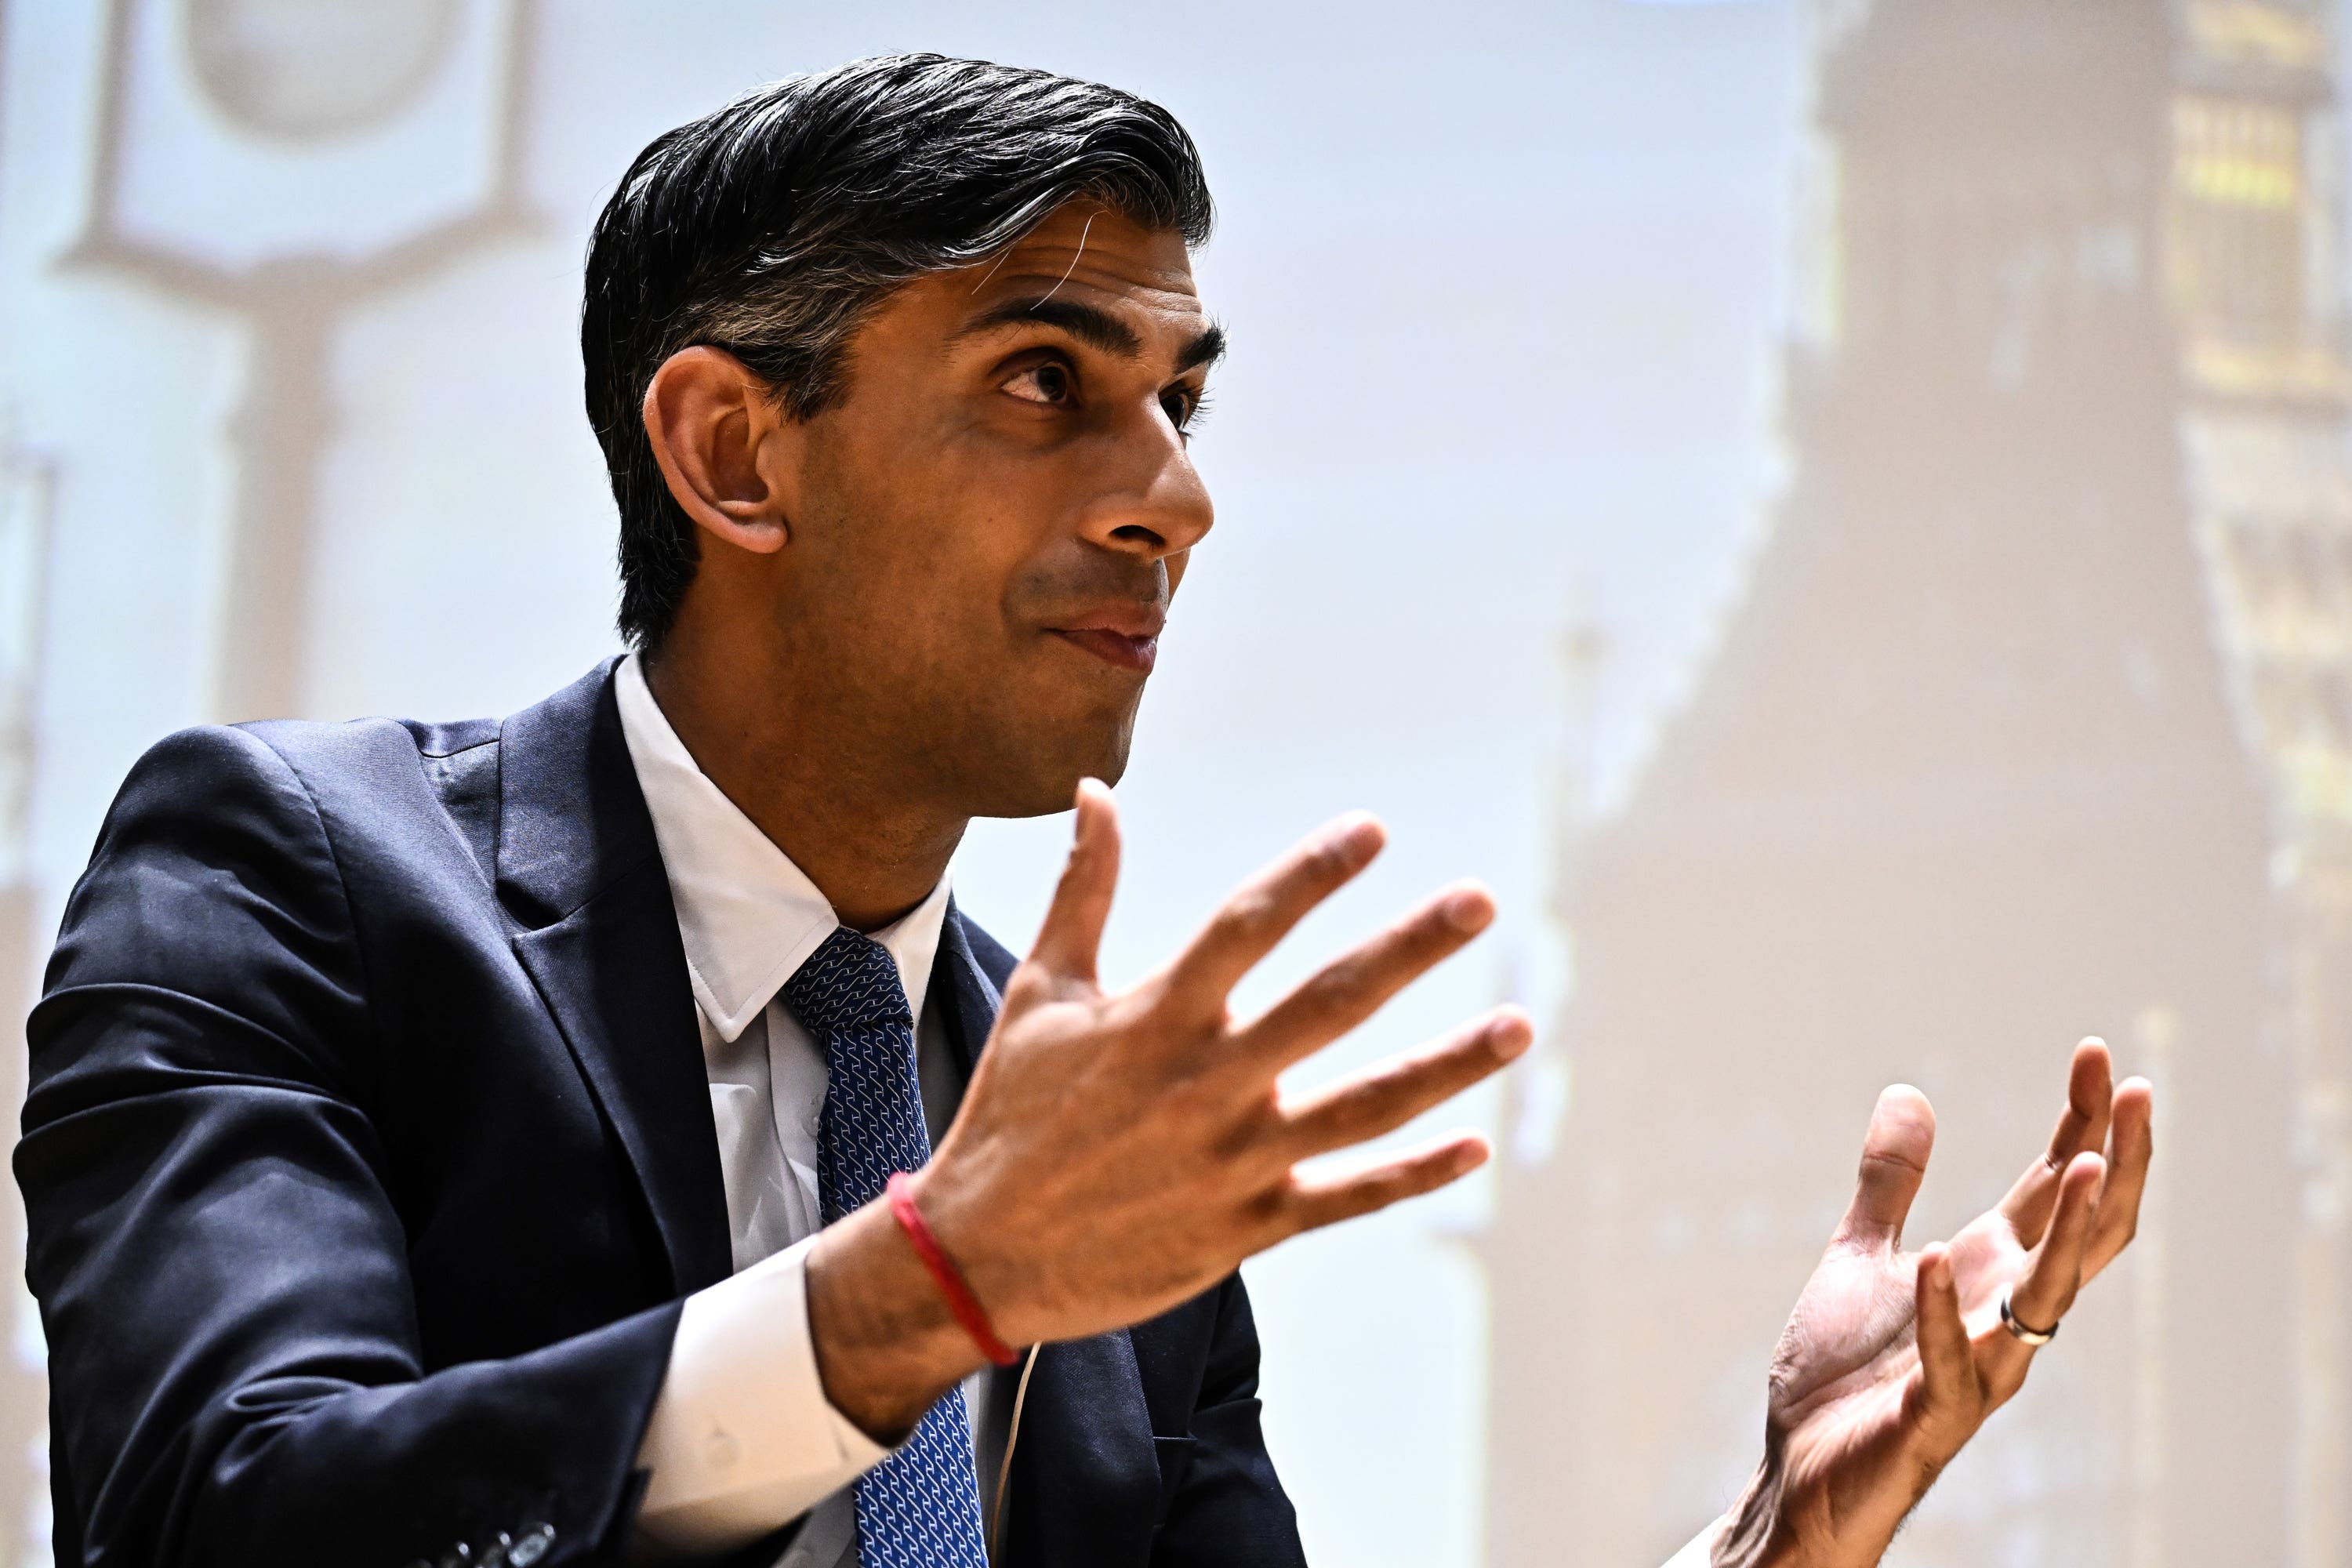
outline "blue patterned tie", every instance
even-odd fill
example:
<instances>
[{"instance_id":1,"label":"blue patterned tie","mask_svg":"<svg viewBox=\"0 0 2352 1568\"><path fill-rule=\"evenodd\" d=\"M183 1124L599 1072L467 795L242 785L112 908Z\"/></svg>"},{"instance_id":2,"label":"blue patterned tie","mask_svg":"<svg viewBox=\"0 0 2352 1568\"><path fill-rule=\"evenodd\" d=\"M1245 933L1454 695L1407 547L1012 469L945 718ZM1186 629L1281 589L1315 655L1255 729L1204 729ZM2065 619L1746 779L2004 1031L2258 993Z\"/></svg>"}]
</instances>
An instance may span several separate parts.
<instances>
[{"instance_id":1,"label":"blue patterned tie","mask_svg":"<svg viewBox=\"0 0 2352 1568\"><path fill-rule=\"evenodd\" d=\"M782 995L788 1008L825 1052L829 1074L819 1129L819 1191L824 1222L829 1225L881 1195L891 1173L920 1170L931 1154L920 1100L913 1023L898 968L887 948L844 926L834 932L784 985ZM908 1444L857 1481L855 1489L860 1568L987 1568L971 1440L962 1389L957 1386L922 1416Z\"/></svg>"}]
</instances>

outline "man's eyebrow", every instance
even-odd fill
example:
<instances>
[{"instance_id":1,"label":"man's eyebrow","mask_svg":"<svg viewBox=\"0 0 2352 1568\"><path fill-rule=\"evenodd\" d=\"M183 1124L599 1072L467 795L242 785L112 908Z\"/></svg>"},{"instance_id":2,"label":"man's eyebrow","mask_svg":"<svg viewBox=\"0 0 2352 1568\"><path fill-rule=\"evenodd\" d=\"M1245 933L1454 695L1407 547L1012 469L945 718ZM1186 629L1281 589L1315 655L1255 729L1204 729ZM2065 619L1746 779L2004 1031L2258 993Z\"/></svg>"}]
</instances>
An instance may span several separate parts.
<instances>
[{"instance_id":1,"label":"man's eyebrow","mask_svg":"<svg viewBox=\"0 0 2352 1568\"><path fill-rule=\"evenodd\" d=\"M1175 370L1180 374L1198 367L1212 366L1225 354L1228 344L1227 335L1222 326L1212 325L1194 338L1178 356Z\"/></svg>"},{"instance_id":2,"label":"man's eyebrow","mask_svg":"<svg viewBox=\"0 0 2352 1568\"><path fill-rule=\"evenodd\" d=\"M1103 352L1126 359L1138 358L1143 352L1142 341L1133 329L1111 312L1080 300L1040 297L1003 301L969 321L953 334L957 341L1007 328L1042 324L1055 327ZM1174 369L1178 374L1216 362L1226 351L1227 338L1223 327L1212 325L1194 337L1179 353Z\"/></svg>"},{"instance_id":3,"label":"man's eyebrow","mask_svg":"<svg viewBox=\"0 0 2352 1568\"><path fill-rule=\"evenodd\" d=\"M1108 311L1081 301L1042 298L1003 301L967 321L954 335L957 341L1008 327L1042 324L1055 327L1084 342L1121 358L1137 358L1142 352L1142 341L1130 327Z\"/></svg>"}]
</instances>

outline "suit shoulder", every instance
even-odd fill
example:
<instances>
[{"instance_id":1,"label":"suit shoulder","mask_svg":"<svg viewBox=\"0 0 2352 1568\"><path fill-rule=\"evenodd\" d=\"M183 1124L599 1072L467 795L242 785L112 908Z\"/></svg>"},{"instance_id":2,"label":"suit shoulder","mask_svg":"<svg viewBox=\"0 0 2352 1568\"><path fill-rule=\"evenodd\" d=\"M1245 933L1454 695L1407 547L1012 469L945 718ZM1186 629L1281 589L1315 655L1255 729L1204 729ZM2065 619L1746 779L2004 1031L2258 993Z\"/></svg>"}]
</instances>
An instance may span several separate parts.
<instances>
[{"instance_id":1,"label":"suit shoulder","mask_svg":"<svg viewBox=\"0 0 2352 1568\"><path fill-rule=\"evenodd\" d=\"M496 742L500 737L500 722L491 718L448 722L429 722L404 719L368 718L338 722L266 721L236 726L237 731L261 742L299 773L331 774L357 767L363 770L393 761L412 768L421 762L443 761Z\"/></svg>"},{"instance_id":2,"label":"suit shoulder","mask_svg":"<svg viewBox=\"0 0 2352 1568\"><path fill-rule=\"evenodd\" d=\"M229 802L265 806L272 801L293 805L301 795L299 782L287 758L251 727L204 725L176 731L150 746L131 767L108 815L108 826L156 816L170 818L202 816Z\"/></svg>"},{"instance_id":3,"label":"suit shoulder","mask_svg":"<svg viewBox=\"0 0 2352 1568\"><path fill-rule=\"evenodd\" d=\"M184 885L185 894L223 890L230 882L252 878L274 884L296 867L301 880L331 878L333 861L317 781L335 772L332 751L349 742L334 733L341 726L277 722L240 726L196 726L175 731L152 745L132 765L104 817L90 862L68 904L68 928L75 911L121 884L143 890L126 901L138 908L153 903L159 889Z\"/></svg>"},{"instance_id":4,"label":"suit shoulder","mask_svg":"<svg viewBox=\"0 0 2352 1568\"><path fill-rule=\"evenodd\" d=\"M106 816L89 870L98 875L127 854L144 858L157 852L209 859L225 853L242 862L267 845L325 869L340 850L373 844L392 855L416 841L420 823L438 818L457 823L469 848L489 831L496 806L498 721L443 725L371 718L337 723L279 721L184 729L157 742L133 764Z\"/></svg>"},{"instance_id":5,"label":"suit shoulder","mask_svg":"<svg viewBox=\"0 0 2352 1568\"><path fill-rule=\"evenodd\" d=\"M492 879L500 809L503 723L491 718L436 724L409 720L371 719L335 724L276 722L249 726L250 732L280 754L315 800L336 841L373 864L413 871L413 856L442 841L445 828L462 846L484 881Z\"/></svg>"},{"instance_id":6,"label":"suit shoulder","mask_svg":"<svg viewBox=\"0 0 2352 1568\"><path fill-rule=\"evenodd\" d=\"M44 987L46 999L31 1022L38 1079L92 1050L89 1019L120 1014L121 997L178 994L248 1018L268 1010L242 1004L317 989L305 977L350 972L348 913L341 875L316 802L285 755L248 730L211 726L178 731L154 744L135 763L107 814L89 863L68 897Z\"/></svg>"}]
</instances>

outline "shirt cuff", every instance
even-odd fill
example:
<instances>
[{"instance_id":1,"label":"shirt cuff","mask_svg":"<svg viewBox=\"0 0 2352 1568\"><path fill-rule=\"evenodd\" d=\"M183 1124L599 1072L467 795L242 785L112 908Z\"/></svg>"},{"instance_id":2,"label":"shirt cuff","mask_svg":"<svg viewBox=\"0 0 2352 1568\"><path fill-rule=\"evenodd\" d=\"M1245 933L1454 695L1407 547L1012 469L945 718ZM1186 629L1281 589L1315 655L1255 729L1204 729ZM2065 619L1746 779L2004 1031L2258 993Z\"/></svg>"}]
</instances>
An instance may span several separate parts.
<instances>
[{"instance_id":1,"label":"shirt cuff","mask_svg":"<svg viewBox=\"0 0 2352 1568\"><path fill-rule=\"evenodd\" d=\"M805 1297L805 1265L813 1237L685 1300L667 1374L636 1459L651 1477L635 1524L646 1543L668 1551L713 1552L750 1542L788 1523L880 1462L890 1453L833 1407L824 1394L814 1360Z\"/></svg>"}]
</instances>

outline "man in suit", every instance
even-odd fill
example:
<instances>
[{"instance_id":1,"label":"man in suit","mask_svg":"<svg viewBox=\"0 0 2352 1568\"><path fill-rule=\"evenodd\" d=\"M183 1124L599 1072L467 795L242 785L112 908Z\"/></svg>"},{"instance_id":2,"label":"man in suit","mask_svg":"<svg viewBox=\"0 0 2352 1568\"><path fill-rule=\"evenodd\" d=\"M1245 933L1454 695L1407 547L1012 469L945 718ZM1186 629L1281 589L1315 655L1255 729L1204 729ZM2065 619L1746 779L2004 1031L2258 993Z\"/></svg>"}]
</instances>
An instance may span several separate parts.
<instances>
[{"instance_id":1,"label":"man in suit","mask_svg":"<svg viewBox=\"0 0 2352 1568\"><path fill-rule=\"evenodd\" d=\"M31 1034L33 1082L16 1163L31 1220L27 1267L50 1340L58 1561L91 1564L562 1564L678 1558L795 1567L1297 1563L1297 1527L1259 1434L1256 1340L1236 1266L1275 1241L1431 1190L1484 1158L1466 1133L1334 1173L1300 1163L1388 1132L1516 1058L1530 1031L1508 1008L1311 1096L1281 1094L1276 1076L1353 1027L1492 919L1483 889L1449 888L1253 1018L1228 1008L1234 984L1381 847L1377 824L1343 817L1241 889L1164 970L1116 995L1094 977L1119 847L1111 798L1169 601L1213 515L1184 442L1223 342L1192 286L1210 206L1193 146L1164 110L1108 88L967 61L899 56L776 85L656 141L625 176L595 230L583 325L589 402L620 508L625 657L506 721L255 725L174 735L133 769L72 900ZM2085 1277L2124 1244L2147 1160L2147 1098L2084 1047L2057 1136L2007 1203L1946 1247L1896 1248L1932 1126L1916 1095L1891 1090L1871 1127L1856 1205L1790 1326L1757 1482L1691 1553L1722 1563L1869 1563L1940 1465L2010 1392ZM1076 845L1043 929L1021 963L955 909L945 873L970 818L1058 811L1076 800Z\"/></svg>"}]
</instances>

